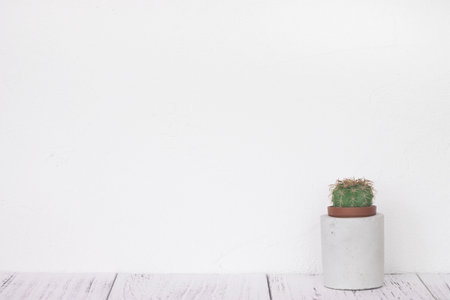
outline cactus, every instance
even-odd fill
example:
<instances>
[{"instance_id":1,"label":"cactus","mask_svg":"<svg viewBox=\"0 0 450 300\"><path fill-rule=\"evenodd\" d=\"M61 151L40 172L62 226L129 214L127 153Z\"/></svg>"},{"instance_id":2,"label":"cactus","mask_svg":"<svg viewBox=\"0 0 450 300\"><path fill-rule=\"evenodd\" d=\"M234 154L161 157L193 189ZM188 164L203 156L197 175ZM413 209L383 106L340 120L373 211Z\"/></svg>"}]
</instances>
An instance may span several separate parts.
<instances>
[{"instance_id":1,"label":"cactus","mask_svg":"<svg viewBox=\"0 0 450 300\"><path fill-rule=\"evenodd\" d=\"M364 207L371 206L374 195L373 185L372 181L365 179L352 179L348 178L341 180L337 180L335 184L330 185L330 189L332 198L333 205L336 207Z\"/></svg>"}]
</instances>

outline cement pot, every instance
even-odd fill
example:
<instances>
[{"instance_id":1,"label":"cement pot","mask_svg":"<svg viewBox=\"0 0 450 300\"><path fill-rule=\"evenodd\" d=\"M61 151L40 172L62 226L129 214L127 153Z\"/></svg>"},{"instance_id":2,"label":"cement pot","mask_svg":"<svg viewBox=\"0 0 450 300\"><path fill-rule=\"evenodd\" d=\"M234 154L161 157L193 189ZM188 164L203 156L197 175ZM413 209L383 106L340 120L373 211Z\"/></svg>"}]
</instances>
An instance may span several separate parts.
<instances>
[{"instance_id":1,"label":"cement pot","mask_svg":"<svg viewBox=\"0 0 450 300\"><path fill-rule=\"evenodd\" d=\"M367 217L334 217L327 215L321 216L321 231L324 284L328 288L348 290L357 290L377 288L383 286L384 274L384 217L381 213Z\"/></svg>"}]
</instances>

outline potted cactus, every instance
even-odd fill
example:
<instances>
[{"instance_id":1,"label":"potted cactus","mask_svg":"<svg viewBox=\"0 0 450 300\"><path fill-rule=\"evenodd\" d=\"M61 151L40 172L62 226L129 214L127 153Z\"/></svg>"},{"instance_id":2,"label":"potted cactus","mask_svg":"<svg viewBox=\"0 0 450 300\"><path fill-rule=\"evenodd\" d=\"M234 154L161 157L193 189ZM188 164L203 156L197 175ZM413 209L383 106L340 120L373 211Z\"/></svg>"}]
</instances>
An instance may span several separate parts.
<instances>
[{"instance_id":1,"label":"potted cactus","mask_svg":"<svg viewBox=\"0 0 450 300\"><path fill-rule=\"evenodd\" d=\"M383 286L384 268L384 216L376 212L376 206L372 205L374 194L373 183L369 179L348 179L338 180L330 186L332 201L333 205L328 207L328 215L321 216L322 254L324 281L324 285L329 288L351 290L371 289Z\"/></svg>"},{"instance_id":2,"label":"potted cactus","mask_svg":"<svg viewBox=\"0 0 450 300\"><path fill-rule=\"evenodd\" d=\"M374 199L373 185L372 181L365 179L345 179L343 180L337 180L335 184L330 185L333 206L328 206L328 215L334 217L366 217L376 215L376 206L372 205L373 197Z\"/></svg>"}]
</instances>

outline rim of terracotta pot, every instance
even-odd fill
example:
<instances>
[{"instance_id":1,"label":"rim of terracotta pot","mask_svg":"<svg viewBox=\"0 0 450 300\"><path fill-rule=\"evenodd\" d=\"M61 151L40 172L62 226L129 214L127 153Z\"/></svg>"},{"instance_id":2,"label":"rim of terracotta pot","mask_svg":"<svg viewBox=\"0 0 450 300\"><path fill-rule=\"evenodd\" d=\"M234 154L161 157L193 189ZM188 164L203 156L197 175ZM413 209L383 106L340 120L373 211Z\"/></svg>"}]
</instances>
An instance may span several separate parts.
<instances>
[{"instance_id":1,"label":"rim of terracotta pot","mask_svg":"<svg viewBox=\"0 0 450 300\"><path fill-rule=\"evenodd\" d=\"M373 205L372 206L364 207L342 207L328 206L328 215L333 217L346 218L363 217L367 217L376 215L376 207L377 206Z\"/></svg>"}]
</instances>

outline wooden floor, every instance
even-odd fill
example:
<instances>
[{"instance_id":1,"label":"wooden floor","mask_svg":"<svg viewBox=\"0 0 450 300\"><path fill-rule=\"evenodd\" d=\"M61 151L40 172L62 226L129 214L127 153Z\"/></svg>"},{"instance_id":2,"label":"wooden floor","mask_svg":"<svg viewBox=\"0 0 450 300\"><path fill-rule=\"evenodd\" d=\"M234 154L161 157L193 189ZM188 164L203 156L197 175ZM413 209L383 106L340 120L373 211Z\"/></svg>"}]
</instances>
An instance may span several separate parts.
<instances>
[{"instance_id":1,"label":"wooden floor","mask_svg":"<svg viewBox=\"0 0 450 300\"><path fill-rule=\"evenodd\" d=\"M160 299L233 299L329 299L333 300L346 299L435 299L450 300L450 274L391 274L385 276L385 286L379 289L362 291L340 291L324 288L322 283L321 275L281 274L266 275L262 274L208 275L176 274L133 274L95 273L91 274L53 273L22 273L0 272L0 299Z\"/></svg>"}]
</instances>

